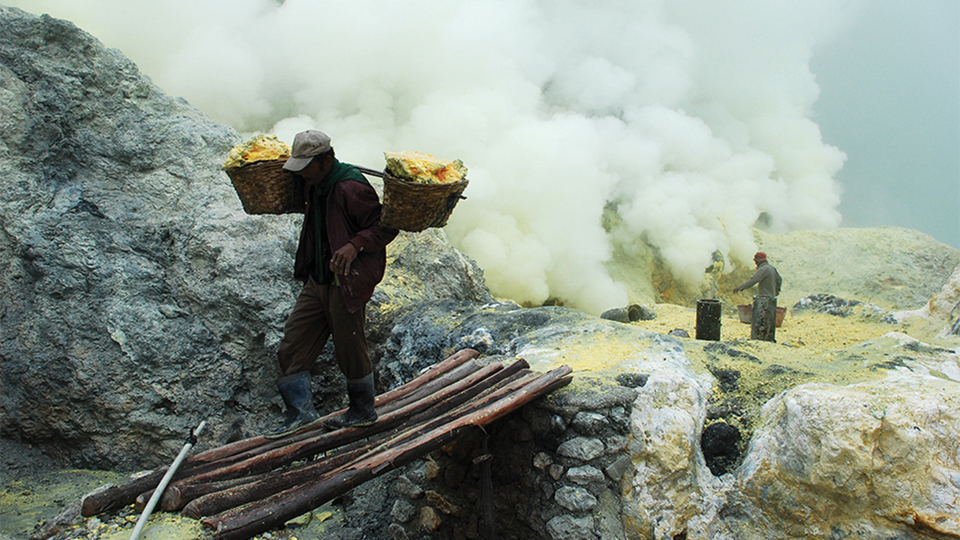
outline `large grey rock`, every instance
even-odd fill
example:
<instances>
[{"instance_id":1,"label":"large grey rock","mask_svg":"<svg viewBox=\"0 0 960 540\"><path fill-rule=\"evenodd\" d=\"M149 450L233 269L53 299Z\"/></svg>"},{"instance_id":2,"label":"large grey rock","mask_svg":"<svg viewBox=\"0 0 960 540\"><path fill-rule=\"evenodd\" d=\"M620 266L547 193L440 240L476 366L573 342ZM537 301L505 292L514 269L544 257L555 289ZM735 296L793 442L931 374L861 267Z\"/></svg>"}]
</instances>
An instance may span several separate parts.
<instances>
[{"instance_id":1,"label":"large grey rock","mask_svg":"<svg viewBox=\"0 0 960 540\"><path fill-rule=\"evenodd\" d=\"M630 476L630 488L624 495L624 516L631 516L631 532L638 538L671 538L686 531L690 533L715 520L722 502L722 485L710 472L705 463L699 443L706 411L707 388L695 379L675 371L663 371L651 375L647 383L641 388L632 412L633 437L628 448L634 466ZM694 538L704 537L697 534L689 534Z\"/></svg>"},{"instance_id":2,"label":"large grey rock","mask_svg":"<svg viewBox=\"0 0 960 540\"><path fill-rule=\"evenodd\" d=\"M397 311L390 333L385 340L383 347L385 358L381 363L385 383L392 385L411 378L431 363L432 358L448 356L457 350L467 347L476 348L490 357L503 355L520 356L521 344L538 331L546 331L569 320L584 321L590 319L588 315L564 308L556 307L522 308L513 302L491 302L482 304L474 301L463 301L449 298L435 301L424 301ZM478 334L486 337L482 347L476 347L475 338Z\"/></svg>"},{"instance_id":3,"label":"large grey rock","mask_svg":"<svg viewBox=\"0 0 960 540\"><path fill-rule=\"evenodd\" d=\"M956 445L960 432L960 382L922 375L906 370L884 380L843 387L824 385L803 385L781 395L764 407L764 424L752 442L749 455L739 473L738 486L755 508L763 508L770 520L768 538L797 537L789 532L802 532L799 536L820 538L857 533L863 537L894 537L911 530L919 537L944 538L960 536L960 454Z\"/></svg>"},{"instance_id":4,"label":"large grey rock","mask_svg":"<svg viewBox=\"0 0 960 540\"><path fill-rule=\"evenodd\" d=\"M565 486L558 489L555 493L555 499L559 505L566 509L576 513L581 514L588 512L596 508L598 501L589 491L581 487Z\"/></svg>"},{"instance_id":5,"label":"large grey rock","mask_svg":"<svg viewBox=\"0 0 960 540\"><path fill-rule=\"evenodd\" d=\"M557 453L563 456L576 459L585 462L590 461L600 456L604 453L604 445L601 439L580 437L576 437L561 444L557 449Z\"/></svg>"},{"instance_id":6,"label":"large grey rock","mask_svg":"<svg viewBox=\"0 0 960 540\"><path fill-rule=\"evenodd\" d=\"M220 165L231 147L241 140L232 128L216 124L184 101L166 96L118 51L109 49L68 22L4 7L0 8L0 222L0 285L3 436L38 443L82 466L155 465L175 456L189 430L206 418L209 426L203 439L212 445L257 432L278 420L282 405L276 393L276 346L300 285L291 278L300 216L247 216ZM391 248L389 275L368 309L374 357L397 309L427 299L490 300L480 268L445 242L441 233L403 234ZM322 409L342 406L342 382L327 349L313 378Z\"/></svg>"},{"instance_id":7,"label":"large grey rock","mask_svg":"<svg viewBox=\"0 0 960 540\"><path fill-rule=\"evenodd\" d=\"M546 530L551 540L592 540L598 538L594 530L594 524L592 518L576 518L566 515L560 515L550 520L546 526Z\"/></svg>"},{"instance_id":8,"label":"large grey rock","mask_svg":"<svg viewBox=\"0 0 960 540\"><path fill-rule=\"evenodd\" d=\"M958 308L960 304L960 266L958 266L940 291L932 297L928 303L919 309L901 312L896 314L897 319L909 321L913 324L938 329L938 337L945 338L952 336L960 336L960 314Z\"/></svg>"}]
</instances>

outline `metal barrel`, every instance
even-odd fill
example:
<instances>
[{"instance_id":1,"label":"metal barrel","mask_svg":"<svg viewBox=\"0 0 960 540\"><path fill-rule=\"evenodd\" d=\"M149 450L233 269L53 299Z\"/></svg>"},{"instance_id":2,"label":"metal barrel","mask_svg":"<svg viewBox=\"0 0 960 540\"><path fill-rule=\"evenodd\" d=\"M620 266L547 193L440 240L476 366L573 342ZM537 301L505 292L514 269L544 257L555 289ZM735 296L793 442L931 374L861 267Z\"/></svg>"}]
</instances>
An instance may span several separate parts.
<instances>
[{"instance_id":1,"label":"metal barrel","mask_svg":"<svg viewBox=\"0 0 960 540\"><path fill-rule=\"evenodd\" d=\"M721 304L719 300L713 299L700 299L697 303L696 330L696 339L719 341L721 330Z\"/></svg>"}]
</instances>

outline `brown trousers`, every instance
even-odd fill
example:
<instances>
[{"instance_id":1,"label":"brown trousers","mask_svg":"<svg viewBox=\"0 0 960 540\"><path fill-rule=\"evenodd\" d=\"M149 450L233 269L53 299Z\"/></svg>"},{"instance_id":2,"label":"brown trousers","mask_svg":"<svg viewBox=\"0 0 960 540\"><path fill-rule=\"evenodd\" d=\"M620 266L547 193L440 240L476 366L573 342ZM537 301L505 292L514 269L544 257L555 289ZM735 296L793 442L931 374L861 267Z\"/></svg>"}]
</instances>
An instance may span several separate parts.
<instances>
[{"instance_id":1,"label":"brown trousers","mask_svg":"<svg viewBox=\"0 0 960 540\"><path fill-rule=\"evenodd\" d=\"M335 358L341 371L347 379L359 379L371 373L373 368L370 359L364 330L365 320L365 307L352 313L347 309L339 287L333 284L318 284L311 278L304 286L284 327L284 335L279 345L278 360L282 375L290 375L297 372L310 370L331 336L333 337Z\"/></svg>"}]
</instances>

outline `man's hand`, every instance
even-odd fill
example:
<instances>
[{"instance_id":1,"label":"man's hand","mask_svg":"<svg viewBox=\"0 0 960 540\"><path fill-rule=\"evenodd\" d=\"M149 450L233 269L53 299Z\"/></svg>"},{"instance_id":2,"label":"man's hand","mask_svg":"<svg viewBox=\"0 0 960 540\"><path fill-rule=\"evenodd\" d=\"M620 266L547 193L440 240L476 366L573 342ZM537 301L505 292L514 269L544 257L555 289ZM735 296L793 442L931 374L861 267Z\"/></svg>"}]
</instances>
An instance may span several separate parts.
<instances>
[{"instance_id":1,"label":"man's hand","mask_svg":"<svg viewBox=\"0 0 960 540\"><path fill-rule=\"evenodd\" d=\"M349 273L351 264L357 256L358 252L354 245L348 242L331 256L330 270L339 275L346 275Z\"/></svg>"}]
</instances>

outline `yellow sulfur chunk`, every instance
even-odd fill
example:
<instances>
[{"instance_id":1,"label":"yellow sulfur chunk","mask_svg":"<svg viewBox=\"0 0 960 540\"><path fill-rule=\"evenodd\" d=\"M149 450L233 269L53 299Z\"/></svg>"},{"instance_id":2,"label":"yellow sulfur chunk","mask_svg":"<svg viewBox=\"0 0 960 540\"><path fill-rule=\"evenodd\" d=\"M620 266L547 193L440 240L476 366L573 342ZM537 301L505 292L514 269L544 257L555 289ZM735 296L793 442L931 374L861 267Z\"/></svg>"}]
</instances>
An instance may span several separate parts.
<instances>
[{"instance_id":1,"label":"yellow sulfur chunk","mask_svg":"<svg viewBox=\"0 0 960 540\"><path fill-rule=\"evenodd\" d=\"M461 160L447 161L433 155L412 151L402 152L385 152L386 168L389 173L399 178L420 183L451 183L463 180L468 172Z\"/></svg>"},{"instance_id":2,"label":"yellow sulfur chunk","mask_svg":"<svg viewBox=\"0 0 960 540\"><path fill-rule=\"evenodd\" d=\"M257 134L246 142L236 146L232 149L222 167L224 169L230 169L240 167L249 163L272 160L290 157L290 147L281 141L274 135Z\"/></svg>"}]
</instances>

